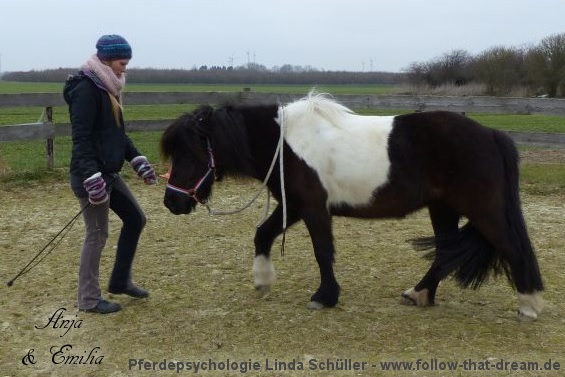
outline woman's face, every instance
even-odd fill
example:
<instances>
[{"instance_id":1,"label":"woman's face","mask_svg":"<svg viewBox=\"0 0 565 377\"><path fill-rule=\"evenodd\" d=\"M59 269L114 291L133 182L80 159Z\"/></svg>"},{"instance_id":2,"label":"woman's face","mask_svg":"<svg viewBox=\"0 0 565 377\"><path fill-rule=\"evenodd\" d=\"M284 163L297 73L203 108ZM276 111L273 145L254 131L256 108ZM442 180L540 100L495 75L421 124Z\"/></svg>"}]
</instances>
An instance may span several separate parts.
<instances>
[{"instance_id":1,"label":"woman's face","mask_svg":"<svg viewBox=\"0 0 565 377\"><path fill-rule=\"evenodd\" d=\"M107 64L118 78L121 78L122 76L126 71L127 66L129 62L129 59L122 59L120 60L114 60L107 62Z\"/></svg>"}]
</instances>

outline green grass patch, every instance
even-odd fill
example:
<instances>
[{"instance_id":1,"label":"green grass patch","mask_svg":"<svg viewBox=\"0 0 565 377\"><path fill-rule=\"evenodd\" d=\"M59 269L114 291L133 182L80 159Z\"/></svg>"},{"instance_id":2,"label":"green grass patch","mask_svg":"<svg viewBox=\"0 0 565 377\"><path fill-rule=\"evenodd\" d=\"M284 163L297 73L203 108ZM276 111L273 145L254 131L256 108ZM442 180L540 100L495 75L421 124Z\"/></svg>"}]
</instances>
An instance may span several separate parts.
<instances>
[{"instance_id":1,"label":"green grass patch","mask_svg":"<svg viewBox=\"0 0 565 377\"><path fill-rule=\"evenodd\" d=\"M55 164L53 172L47 169L46 146L44 140L36 140L16 142L4 142L0 143L0 182L5 183L11 182L13 184L25 183L31 180L49 180L50 178L59 179L67 177L71 156L72 141L70 137L57 137L54 142L55 158ZM151 162L158 165L160 161L159 150L159 146L160 132L132 132L129 135L139 150L148 157ZM124 170L128 171L126 163Z\"/></svg>"},{"instance_id":2,"label":"green grass patch","mask_svg":"<svg viewBox=\"0 0 565 377\"><path fill-rule=\"evenodd\" d=\"M533 195L548 195L561 193L565 193L565 160L563 164L523 164L521 167L521 182L522 190Z\"/></svg>"},{"instance_id":3,"label":"green grass patch","mask_svg":"<svg viewBox=\"0 0 565 377\"><path fill-rule=\"evenodd\" d=\"M153 120L174 119L183 114L193 110L199 105L183 104L157 105L128 105L126 104L124 108L124 116L128 121L141 120Z\"/></svg>"},{"instance_id":4,"label":"green grass patch","mask_svg":"<svg viewBox=\"0 0 565 377\"><path fill-rule=\"evenodd\" d=\"M565 132L565 118L561 116L537 115L522 115L500 114L469 114L469 117L486 126L507 131L533 132L561 133Z\"/></svg>"},{"instance_id":5,"label":"green grass patch","mask_svg":"<svg viewBox=\"0 0 565 377\"><path fill-rule=\"evenodd\" d=\"M8 94L31 93L49 93L62 92L64 83L34 83L18 82L0 81L0 94Z\"/></svg>"},{"instance_id":6,"label":"green grass patch","mask_svg":"<svg viewBox=\"0 0 565 377\"><path fill-rule=\"evenodd\" d=\"M39 122L43 119L44 107L11 107L1 108L0 106L0 126L5 125L15 125L19 124ZM53 119L55 123L69 123L69 117L67 107L53 107Z\"/></svg>"},{"instance_id":7,"label":"green grass patch","mask_svg":"<svg viewBox=\"0 0 565 377\"><path fill-rule=\"evenodd\" d=\"M529 132L560 133L565 133L565 118L561 116L535 115L515 114L467 114L468 117L475 120L485 126L506 131ZM388 109L384 110L374 109L360 109L355 112L364 115L376 115L380 116L387 115L399 115L413 112L412 110L400 109L394 110Z\"/></svg>"},{"instance_id":8,"label":"green grass patch","mask_svg":"<svg viewBox=\"0 0 565 377\"><path fill-rule=\"evenodd\" d=\"M47 170L45 142L41 140L16 142L6 142L0 143L0 182L25 182L31 180L40 180L52 177L57 178L66 177L71 157L71 137L56 137L55 142L55 171L51 172ZM522 164L521 169L522 189L529 194L540 195L559 193L565 193L565 161L562 163L527 162ZM160 165L159 142L162 132L131 132L129 135L140 151L146 155L152 163ZM536 152L539 148L525 146L520 148L521 153ZM158 166L159 172L166 170L164 166Z\"/></svg>"},{"instance_id":9,"label":"green grass patch","mask_svg":"<svg viewBox=\"0 0 565 377\"><path fill-rule=\"evenodd\" d=\"M149 120L175 119L184 113L192 111L197 105L178 104L160 105L126 105L124 107L124 117L126 121ZM14 107L12 108L0 108L0 126L5 125L11 125L37 122L41 120L44 108L40 107ZM64 106L53 107L53 120L55 124L70 123L68 108Z\"/></svg>"},{"instance_id":10,"label":"green grass patch","mask_svg":"<svg viewBox=\"0 0 565 377\"><path fill-rule=\"evenodd\" d=\"M497 115L487 114L469 114L469 117L486 126L507 131L559 133L565 132L565 118L558 116L501 114ZM182 114L193 110L198 104L141 105L130 105L126 103L124 107L124 116L126 121L174 119ZM38 122L43 113L43 107L14 107L12 108L0 108L0 126L7 125ZM388 109L360 109L356 112L363 115L396 115L413 112L411 110L401 109L394 110ZM68 109L64 106L53 107L53 118L55 123L69 123Z\"/></svg>"}]
</instances>

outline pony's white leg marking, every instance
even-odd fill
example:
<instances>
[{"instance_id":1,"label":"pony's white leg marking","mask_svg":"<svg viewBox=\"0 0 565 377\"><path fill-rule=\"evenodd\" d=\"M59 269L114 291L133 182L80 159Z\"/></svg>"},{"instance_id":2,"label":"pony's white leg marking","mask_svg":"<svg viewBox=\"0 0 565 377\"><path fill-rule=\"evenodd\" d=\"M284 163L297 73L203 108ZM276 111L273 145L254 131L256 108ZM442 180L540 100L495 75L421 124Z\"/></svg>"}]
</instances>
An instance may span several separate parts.
<instances>
[{"instance_id":1,"label":"pony's white leg marking","mask_svg":"<svg viewBox=\"0 0 565 377\"><path fill-rule=\"evenodd\" d=\"M253 268L254 278L254 284L255 288L263 293L265 293L269 290L275 279L275 270L271 260L263 255L259 255L254 258Z\"/></svg>"},{"instance_id":2,"label":"pony's white leg marking","mask_svg":"<svg viewBox=\"0 0 565 377\"><path fill-rule=\"evenodd\" d=\"M544 304L543 300L539 292L535 292L531 294L518 294L518 299L520 304L520 308L518 310L518 319L522 321L532 321L537 319L537 317L541 312L543 308Z\"/></svg>"},{"instance_id":3,"label":"pony's white leg marking","mask_svg":"<svg viewBox=\"0 0 565 377\"><path fill-rule=\"evenodd\" d=\"M413 288L406 290L402 295L403 299L402 302L403 304L421 306L430 306L429 297L428 292L429 294L429 289L424 289L417 291Z\"/></svg>"},{"instance_id":4,"label":"pony's white leg marking","mask_svg":"<svg viewBox=\"0 0 565 377\"><path fill-rule=\"evenodd\" d=\"M309 301L307 305L307 308L313 310L320 310L324 308L325 307L322 303L314 301Z\"/></svg>"}]
</instances>

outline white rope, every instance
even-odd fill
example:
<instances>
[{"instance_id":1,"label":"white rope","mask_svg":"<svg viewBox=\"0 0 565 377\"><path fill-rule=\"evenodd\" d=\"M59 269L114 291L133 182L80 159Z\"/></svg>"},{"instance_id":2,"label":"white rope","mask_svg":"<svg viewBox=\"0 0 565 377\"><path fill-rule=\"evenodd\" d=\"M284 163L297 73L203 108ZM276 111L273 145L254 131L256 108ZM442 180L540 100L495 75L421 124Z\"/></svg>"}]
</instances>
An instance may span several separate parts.
<instances>
[{"instance_id":1,"label":"white rope","mask_svg":"<svg viewBox=\"0 0 565 377\"><path fill-rule=\"evenodd\" d=\"M44 123L44 121L46 114L46 108L44 107L42 111L42 113L40 117L36 123L37 124Z\"/></svg>"},{"instance_id":2,"label":"white rope","mask_svg":"<svg viewBox=\"0 0 565 377\"><path fill-rule=\"evenodd\" d=\"M279 156L280 166L281 189L283 210L283 231L285 230L287 221L286 218L286 198L284 186L283 148L284 140L284 107L281 106L280 136L277 145L272 161L266 176L263 181L261 186L256 194L251 199L248 203L241 207L233 210L220 211L212 209L210 204L206 203L205 205L208 211L209 215L228 215L240 213L252 205L267 186L267 183L273 171L278 156ZM270 195L267 191L267 204L263 216L257 225L258 228L264 222L268 216L270 199Z\"/></svg>"},{"instance_id":3,"label":"white rope","mask_svg":"<svg viewBox=\"0 0 565 377\"><path fill-rule=\"evenodd\" d=\"M281 130L280 131L281 137L279 143L280 152L279 156L280 178L281 192L283 211L283 222L282 226L283 234L286 230L287 224L287 210L285 189L283 155L283 151L284 149L282 143L284 132L285 118L285 114L284 107L281 107L281 115L280 126Z\"/></svg>"}]
</instances>

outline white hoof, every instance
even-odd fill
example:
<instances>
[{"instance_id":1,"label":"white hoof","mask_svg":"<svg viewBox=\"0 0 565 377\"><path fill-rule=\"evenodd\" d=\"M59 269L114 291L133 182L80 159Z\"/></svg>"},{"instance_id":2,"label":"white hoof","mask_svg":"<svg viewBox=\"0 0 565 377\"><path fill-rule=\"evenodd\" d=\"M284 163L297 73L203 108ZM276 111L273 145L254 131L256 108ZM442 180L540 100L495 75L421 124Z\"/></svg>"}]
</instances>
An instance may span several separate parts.
<instances>
[{"instance_id":1,"label":"white hoof","mask_svg":"<svg viewBox=\"0 0 565 377\"><path fill-rule=\"evenodd\" d=\"M411 288L402 293L402 299L401 303L407 305L425 306L429 306L432 304L429 302L428 289L422 289L421 291L417 291L413 288Z\"/></svg>"},{"instance_id":2,"label":"white hoof","mask_svg":"<svg viewBox=\"0 0 565 377\"><path fill-rule=\"evenodd\" d=\"M537 319L538 315L532 308L528 307L521 307L518 311L518 320L522 322L527 322L534 321Z\"/></svg>"},{"instance_id":3,"label":"white hoof","mask_svg":"<svg viewBox=\"0 0 565 377\"><path fill-rule=\"evenodd\" d=\"M538 292L535 292L531 294L518 294L518 298L520 303L520 307L518 311L518 320L523 321L535 321L543 309L544 304L543 300Z\"/></svg>"},{"instance_id":4,"label":"white hoof","mask_svg":"<svg viewBox=\"0 0 565 377\"><path fill-rule=\"evenodd\" d=\"M255 288L259 291L264 293L268 292L270 288L274 282L275 278L275 270L271 260L267 258L263 255L260 255L255 257L253 265L254 283Z\"/></svg>"},{"instance_id":5,"label":"white hoof","mask_svg":"<svg viewBox=\"0 0 565 377\"><path fill-rule=\"evenodd\" d=\"M311 301L307 304L307 308L313 310L320 310L324 308L325 306L321 303L315 301Z\"/></svg>"}]
</instances>

